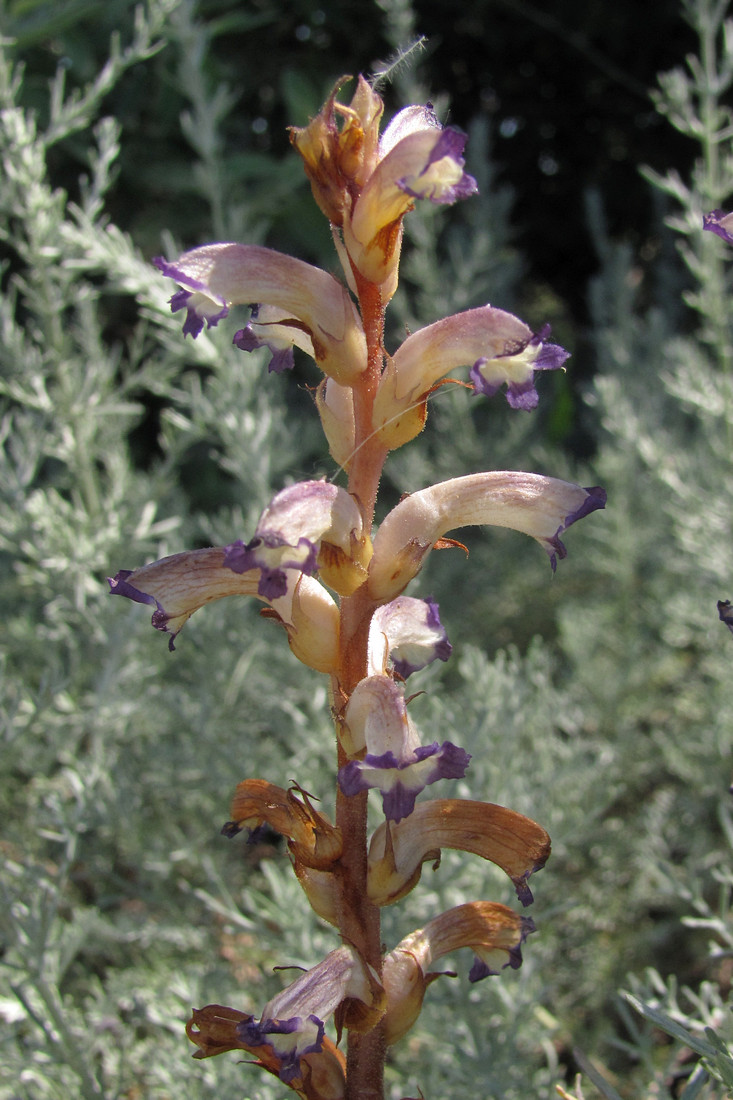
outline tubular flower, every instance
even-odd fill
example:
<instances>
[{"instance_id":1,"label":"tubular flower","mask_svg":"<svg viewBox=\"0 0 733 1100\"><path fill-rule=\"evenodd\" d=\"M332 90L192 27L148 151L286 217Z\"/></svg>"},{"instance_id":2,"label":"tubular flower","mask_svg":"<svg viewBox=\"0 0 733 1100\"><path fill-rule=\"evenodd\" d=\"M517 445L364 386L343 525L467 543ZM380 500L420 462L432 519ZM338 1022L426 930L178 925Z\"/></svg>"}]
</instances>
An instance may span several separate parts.
<instances>
[{"instance_id":1,"label":"tubular flower","mask_svg":"<svg viewBox=\"0 0 733 1100\"><path fill-rule=\"evenodd\" d=\"M567 556L559 535L573 523L597 509L605 507L606 495L603 489L596 487L588 489L561 480L530 473L493 471L460 477L428 487L405 498L386 517L376 534L369 572L369 592L376 600L387 600L399 594L420 570L433 545L449 531L462 526L486 524L511 528L534 537L547 551L554 572L557 559Z\"/></svg>"},{"instance_id":2,"label":"tubular flower","mask_svg":"<svg viewBox=\"0 0 733 1100\"><path fill-rule=\"evenodd\" d=\"M386 675L374 675L361 681L352 693L345 711L342 745L350 756L367 749L362 759L353 759L339 769L338 782L343 793L350 796L369 788L381 790L385 817L398 822L413 812L417 795L427 786L443 778L462 778L470 760L469 754L448 741L422 746L419 741L419 735L408 715L403 690Z\"/></svg>"},{"instance_id":3,"label":"tubular flower","mask_svg":"<svg viewBox=\"0 0 733 1100\"><path fill-rule=\"evenodd\" d=\"M532 409L538 404L538 396L534 382L534 371L560 369L569 354L558 345L546 342L550 326L545 326L537 335L514 315L488 305L447 317L408 336L389 360L379 386L374 406L373 425L385 445L393 449L409 441L421 431L426 419L426 405L429 394L455 368L471 363L470 378L476 394L492 396L503 384L507 384L507 401L513 408Z\"/></svg>"},{"instance_id":4,"label":"tubular flower","mask_svg":"<svg viewBox=\"0 0 733 1100\"><path fill-rule=\"evenodd\" d=\"M253 596L270 605L273 615L286 629L291 649L302 662L319 671L328 672L335 668L338 660L339 632L338 609L333 599L319 582L294 570L286 570L282 595L269 598L261 594L262 579L259 567L238 574L226 566L227 548L207 548L173 555L132 571L122 570L109 580L111 592L155 607L151 621L155 628L169 634L169 648L173 651L175 638L193 613L208 603L228 596L241 595Z\"/></svg>"},{"instance_id":5,"label":"tubular flower","mask_svg":"<svg viewBox=\"0 0 733 1100\"><path fill-rule=\"evenodd\" d=\"M188 1036L199 1048L196 1057L208 1057L233 1049L244 1049L253 1054L261 1066L278 1077L306 1100L341 1100L344 1094L344 1059L331 1041L325 1037L324 1022L344 1004L362 1002L371 1027L383 1015L385 999L381 984L350 947L343 946L331 952L322 962L303 974L267 1004L259 1020L251 1015L217 1005L194 1011L187 1029Z\"/></svg>"},{"instance_id":6,"label":"tubular flower","mask_svg":"<svg viewBox=\"0 0 733 1100\"><path fill-rule=\"evenodd\" d=\"M304 973L266 1005L259 1021L251 1017L238 1023L235 1028L239 1037L250 1048L270 1046L278 1063L277 1074L281 1080L296 1087L303 1078L302 1057L323 1050L325 1023L345 1000L357 1000L374 1009L375 1016L382 1016L384 1009L384 994L381 986L352 948L344 945L331 952L316 966Z\"/></svg>"},{"instance_id":7,"label":"tubular flower","mask_svg":"<svg viewBox=\"0 0 733 1100\"><path fill-rule=\"evenodd\" d=\"M266 599L276 599L287 591L287 570L298 569L308 576L319 569L323 580L342 595L348 595L364 582L371 551L371 541L363 529L361 513L355 500L343 489L325 481L309 481L294 484L276 495L261 516L253 539L246 544L239 540L227 547L225 565L236 573L244 573L258 568L260 572L259 594Z\"/></svg>"},{"instance_id":8,"label":"tubular flower","mask_svg":"<svg viewBox=\"0 0 733 1100\"><path fill-rule=\"evenodd\" d=\"M457 906L435 918L405 938L384 959L383 981L387 997L387 1010L384 1018L385 1040L388 1046L402 1038L418 1018L427 986L440 975L428 973L428 968L433 961L463 947L470 947L477 956L469 974L469 981L475 982L506 967L517 969L522 963L521 947L526 937L536 929L530 918L520 916L505 906L485 901L478 901Z\"/></svg>"},{"instance_id":9,"label":"tubular flower","mask_svg":"<svg viewBox=\"0 0 733 1100\"><path fill-rule=\"evenodd\" d=\"M703 216L703 229L708 230L718 235L729 244L733 244L733 212L727 213L719 209Z\"/></svg>"},{"instance_id":10,"label":"tubular flower","mask_svg":"<svg viewBox=\"0 0 733 1100\"><path fill-rule=\"evenodd\" d=\"M500 867L512 880L521 903L526 906L534 900L527 881L530 875L543 867L550 854L550 838L543 828L527 817L498 805L476 801L456 799L435 799L418 804L408 818L398 824L384 823L377 828L370 842L368 860L368 896L373 903L381 906L391 904L408 894L419 881L423 863L431 859L437 868L442 848L462 850L478 855Z\"/></svg>"},{"instance_id":11,"label":"tubular flower","mask_svg":"<svg viewBox=\"0 0 733 1100\"><path fill-rule=\"evenodd\" d=\"M273 339L279 352L287 345L300 347L312 354L322 371L345 383L354 382L366 368L366 344L361 320L346 288L326 272L300 260L260 246L228 243L215 243L191 250L172 263L158 257L155 262L163 274L175 280L182 288L171 299L171 311L187 310L183 333L196 337L205 326L212 327L227 315L231 305L260 304L248 338L238 333L236 339L247 350L266 342L263 331L276 321Z\"/></svg>"},{"instance_id":12,"label":"tubular flower","mask_svg":"<svg viewBox=\"0 0 733 1100\"><path fill-rule=\"evenodd\" d=\"M202 1059L234 1050L246 1050L257 1059L256 1064L276 1076L280 1077L283 1061L282 1057L269 1042L251 1043L241 1036L238 1028L255 1022L252 1015L224 1006L213 1004L194 1010L186 1028L188 1039L198 1047L193 1058ZM345 1089L345 1059L333 1042L324 1036L319 1050L302 1054L299 1059L300 1077L292 1078L287 1084L305 1100L343 1100Z\"/></svg>"},{"instance_id":13,"label":"tubular flower","mask_svg":"<svg viewBox=\"0 0 733 1100\"><path fill-rule=\"evenodd\" d=\"M329 869L342 853L342 842L340 830L334 827L325 816L314 808L306 792L292 789L286 790L263 780L249 779L238 784L230 809L231 819L222 829L223 834L231 838L244 828L252 830L266 824L276 832L288 838L288 847L295 862L312 868Z\"/></svg>"},{"instance_id":14,"label":"tubular flower","mask_svg":"<svg viewBox=\"0 0 733 1100\"><path fill-rule=\"evenodd\" d=\"M430 106L411 106L396 115L378 142L378 128L383 108L381 99L360 76L350 107L337 103L335 97L344 80L340 80L320 114L304 129L292 128L291 140L303 157L316 200L335 228L340 228L348 261L364 279L381 287L384 301L388 301L396 288L403 216L421 197L439 204L449 204L477 192L476 181L464 171L465 135L454 128L442 128ZM339 129L337 113L344 122Z\"/></svg>"},{"instance_id":15,"label":"tubular flower","mask_svg":"<svg viewBox=\"0 0 733 1100\"><path fill-rule=\"evenodd\" d=\"M453 649L439 618L438 605L431 599L423 599L401 596L375 611L370 624L368 650L368 670L370 675L386 673L387 663L391 657L394 673L405 681L410 674L423 668L437 659L447 661Z\"/></svg>"}]
</instances>

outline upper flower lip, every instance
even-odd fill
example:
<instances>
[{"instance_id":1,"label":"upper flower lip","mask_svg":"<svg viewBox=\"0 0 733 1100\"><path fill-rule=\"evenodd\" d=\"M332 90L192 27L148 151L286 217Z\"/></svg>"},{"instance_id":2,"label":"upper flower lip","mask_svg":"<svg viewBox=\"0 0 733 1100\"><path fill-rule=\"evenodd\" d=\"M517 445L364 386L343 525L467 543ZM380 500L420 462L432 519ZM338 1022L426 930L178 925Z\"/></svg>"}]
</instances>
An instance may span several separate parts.
<instances>
[{"instance_id":1,"label":"upper flower lip","mask_svg":"<svg viewBox=\"0 0 733 1100\"><path fill-rule=\"evenodd\" d=\"M175 638L193 613L210 602L230 596L245 595L257 597L267 603L287 631L290 647L300 660L319 671L330 672L336 667L338 658L339 618L336 603L320 582L293 569L283 570L284 589L274 596L262 595L262 570L258 567L239 573L226 566L227 548L214 547L175 554L134 570L121 570L109 581L111 592L154 607L152 626L169 634L169 648L173 651Z\"/></svg>"},{"instance_id":2,"label":"upper flower lip","mask_svg":"<svg viewBox=\"0 0 733 1100\"><path fill-rule=\"evenodd\" d=\"M472 800L450 799L434 799L416 805L411 815L397 824L386 823L379 826L370 841L368 888L369 898L377 905L387 905L399 900L415 886L420 877L422 864L428 860L439 860L442 848L456 849L473 853L496 864L511 878L520 901L526 906L533 901L527 882L530 875L543 867L550 854L550 839L546 831L530 818L501 806Z\"/></svg>"},{"instance_id":3,"label":"upper flower lip","mask_svg":"<svg viewBox=\"0 0 733 1100\"><path fill-rule=\"evenodd\" d=\"M457 478L436 484L407 496L386 516L375 537L369 572L369 591L375 599L387 601L400 593L418 572L434 544L449 531L462 526L487 524L508 527L534 537L548 552L553 570L557 559L567 555L559 535L574 522L606 504L606 492L600 487L584 488L575 484L537 474L511 471L490 471Z\"/></svg>"}]
</instances>

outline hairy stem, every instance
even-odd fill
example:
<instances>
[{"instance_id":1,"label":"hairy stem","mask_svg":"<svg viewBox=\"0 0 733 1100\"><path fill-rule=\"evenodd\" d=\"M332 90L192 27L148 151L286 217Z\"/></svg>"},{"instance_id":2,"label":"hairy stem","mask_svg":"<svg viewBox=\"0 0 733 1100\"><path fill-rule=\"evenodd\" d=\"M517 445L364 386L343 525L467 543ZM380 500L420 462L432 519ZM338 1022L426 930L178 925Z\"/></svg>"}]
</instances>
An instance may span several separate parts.
<instances>
[{"instance_id":1,"label":"hairy stem","mask_svg":"<svg viewBox=\"0 0 733 1100\"><path fill-rule=\"evenodd\" d=\"M372 525L380 478L386 454L385 448L373 434L372 417L374 398L384 362L383 335L384 311L379 287L367 283L355 272L367 344L367 368L361 380L353 387L355 415L355 453L349 472L349 490L359 502L367 529ZM381 935L380 912L367 898L367 792L347 798L337 790L336 821L342 832L340 931L345 940L357 948L363 959L381 974ZM367 675L367 651L369 626L376 603L362 589L341 601L341 644L340 667L333 693L338 706L344 706L357 683ZM347 1045L347 1071L346 1100L380 1100L383 1095L384 1039L381 1027L377 1027L365 1035L349 1033ZM339 767L345 762L345 755L339 744Z\"/></svg>"}]
</instances>

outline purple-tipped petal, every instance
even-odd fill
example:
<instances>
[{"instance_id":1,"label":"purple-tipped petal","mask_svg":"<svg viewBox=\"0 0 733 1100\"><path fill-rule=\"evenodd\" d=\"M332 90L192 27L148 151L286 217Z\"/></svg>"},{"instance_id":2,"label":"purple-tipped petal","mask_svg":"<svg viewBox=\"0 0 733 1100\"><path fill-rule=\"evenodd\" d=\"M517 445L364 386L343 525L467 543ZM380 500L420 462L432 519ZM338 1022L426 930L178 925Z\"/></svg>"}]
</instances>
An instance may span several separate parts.
<instances>
[{"instance_id":1,"label":"purple-tipped petal","mask_svg":"<svg viewBox=\"0 0 733 1100\"><path fill-rule=\"evenodd\" d=\"M565 517L564 521L558 528L554 536L547 540L546 548L549 555L553 573L556 569L557 559L563 560L567 555L567 550L559 536L573 524L596 510L605 508L607 497L606 490L599 486L585 488L585 491L588 495L574 511Z\"/></svg>"},{"instance_id":2,"label":"purple-tipped petal","mask_svg":"<svg viewBox=\"0 0 733 1100\"><path fill-rule=\"evenodd\" d=\"M379 755L367 753L363 760L349 762L338 772L338 781L343 794L352 795L366 789L375 788L381 790L385 817L396 822L412 814L417 796L428 786L443 778L460 778L464 776L470 760L470 755L447 740L441 745L436 742L429 745L417 745L409 757L399 758L391 750Z\"/></svg>"},{"instance_id":3,"label":"purple-tipped petal","mask_svg":"<svg viewBox=\"0 0 733 1100\"><path fill-rule=\"evenodd\" d=\"M301 1076L300 1059L307 1054L321 1051L325 1032L324 1023L312 1013L305 1019L298 1017L283 1020L270 1019L242 1021L236 1029L241 1040L249 1046L270 1046L278 1058L278 1076L286 1085Z\"/></svg>"},{"instance_id":4,"label":"purple-tipped petal","mask_svg":"<svg viewBox=\"0 0 733 1100\"><path fill-rule=\"evenodd\" d=\"M296 569L309 576L313 575L317 568L317 547L308 539L300 538L294 546L274 536L256 537L246 544L238 540L224 548L224 566L239 574L255 569L260 569L258 594L267 600L275 600L286 594L288 584L286 570Z\"/></svg>"},{"instance_id":5,"label":"purple-tipped petal","mask_svg":"<svg viewBox=\"0 0 733 1100\"><path fill-rule=\"evenodd\" d=\"M133 574L132 570L122 569L112 578L108 578L111 594L121 595L134 601L140 603L160 606L155 598L148 593L143 592L137 589L131 584L127 583L127 579Z\"/></svg>"},{"instance_id":6,"label":"purple-tipped petal","mask_svg":"<svg viewBox=\"0 0 733 1100\"><path fill-rule=\"evenodd\" d=\"M185 308L187 313L183 328L184 335L190 335L195 339L201 332L206 324L207 328L214 327L228 314L229 310L225 300L219 296L212 294L202 281L189 277L174 264L168 262L162 257L156 257L152 261L164 275L173 279L183 287L170 298L170 306L173 314Z\"/></svg>"},{"instance_id":7,"label":"purple-tipped petal","mask_svg":"<svg viewBox=\"0 0 733 1100\"><path fill-rule=\"evenodd\" d=\"M730 244L733 244L733 213L727 213L722 210L718 209L707 214L703 215L703 229L714 233Z\"/></svg>"},{"instance_id":8,"label":"purple-tipped petal","mask_svg":"<svg viewBox=\"0 0 733 1100\"><path fill-rule=\"evenodd\" d=\"M729 600L721 600L717 602L717 607L720 620L727 625L729 629L733 632L733 606Z\"/></svg>"},{"instance_id":9,"label":"purple-tipped petal","mask_svg":"<svg viewBox=\"0 0 733 1100\"><path fill-rule=\"evenodd\" d=\"M292 346L281 347L275 340L268 340L256 335L249 323L245 328L238 331L233 338L233 344L241 350L250 352L266 346L271 353L271 359L268 365L268 372L279 374L294 368L294 358Z\"/></svg>"},{"instance_id":10,"label":"purple-tipped petal","mask_svg":"<svg viewBox=\"0 0 733 1100\"><path fill-rule=\"evenodd\" d=\"M506 949L507 960L502 964L501 969L511 968L515 970L520 968L522 964L522 946L528 935L536 931L536 927L531 918L522 916L520 920L520 936L518 942L514 943ZM487 960L478 950L469 974L469 982L475 983L489 976L497 976L501 971L492 967ZM495 951L486 954L496 955Z\"/></svg>"},{"instance_id":11,"label":"purple-tipped petal","mask_svg":"<svg viewBox=\"0 0 733 1100\"><path fill-rule=\"evenodd\" d=\"M545 343L550 331L550 325L544 325L537 334L532 334L528 341L508 342L504 351L490 359L484 356L476 360L469 373L470 380L474 387L474 396L493 396L505 381L507 385L507 401L511 408L531 410L536 407L539 399L534 382L534 372L538 370L560 370L570 354L560 345Z\"/></svg>"},{"instance_id":12,"label":"purple-tipped petal","mask_svg":"<svg viewBox=\"0 0 733 1100\"><path fill-rule=\"evenodd\" d=\"M429 171L446 157L462 170L464 163L462 154L467 140L467 135L454 127L447 127L441 130L423 168L416 176L406 177L397 180L397 185L407 194L416 199L427 199L436 204L453 204L478 192L478 186L475 179L463 170L455 182L447 184L440 174L436 176Z\"/></svg>"}]
</instances>

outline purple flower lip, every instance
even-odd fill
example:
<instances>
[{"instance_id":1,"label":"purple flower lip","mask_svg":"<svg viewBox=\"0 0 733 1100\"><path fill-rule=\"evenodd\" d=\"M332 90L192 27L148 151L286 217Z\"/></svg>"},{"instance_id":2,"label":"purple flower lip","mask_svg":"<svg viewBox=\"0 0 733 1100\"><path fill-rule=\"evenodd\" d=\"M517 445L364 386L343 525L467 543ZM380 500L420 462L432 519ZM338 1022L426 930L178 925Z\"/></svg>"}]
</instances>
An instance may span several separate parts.
<instances>
[{"instance_id":1,"label":"purple flower lip","mask_svg":"<svg viewBox=\"0 0 733 1100\"><path fill-rule=\"evenodd\" d=\"M478 187L476 180L464 171L456 183L448 187L430 184L425 187L420 187L419 182L433 165L447 157L462 169L464 163L462 155L467 139L467 135L453 126L440 130L438 138L426 161L422 170L411 183L405 178L397 180L397 186L412 198L421 199L425 198L435 203L448 205L477 193Z\"/></svg>"},{"instance_id":2,"label":"purple flower lip","mask_svg":"<svg viewBox=\"0 0 733 1100\"><path fill-rule=\"evenodd\" d=\"M719 600L717 603L717 608L720 620L727 625L729 629L733 632L733 606L729 600Z\"/></svg>"},{"instance_id":3,"label":"purple flower lip","mask_svg":"<svg viewBox=\"0 0 733 1100\"><path fill-rule=\"evenodd\" d=\"M224 566L239 574L255 569L261 570L257 594L269 601L281 598L287 592L288 584L287 570L296 569L309 576L315 573L317 566L317 548L309 539L300 538L296 545L289 544L282 538L273 535L256 537L246 544L240 539L224 548Z\"/></svg>"},{"instance_id":4,"label":"purple flower lip","mask_svg":"<svg viewBox=\"0 0 733 1100\"><path fill-rule=\"evenodd\" d=\"M184 336L191 335L194 339L200 334L204 327L211 328L228 315L229 309L224 299L214 296L202 281L190 277L174 264L168 262L162 257L154 257L153 262L163 274L179 283L183 288L173 294L169 304L173 314L186 308L187 314L183 327ZM199 302L195 300L194 295L200 295Z\"/></svg>"},{"instance_id":5,"label":"purple flower lip","mask_svg":"<svg viewBox=\"0 0 733 1100\"><path fill-rule=\"evenodd\" d=\"M339 770L338 781L343 793L350 796L369 788L381 789L384 814L388 820L398 822L408 817L414 810L417 797L425 787L441 779L463 778L471 758L467 752L449 741L440 744L436 741L429 745L417 745L410 758L400 759L390 750L380 755L368 754L361 760L350 761Z\"/></svg>"},{"instance_id":6,"label":"purple flower lip","mask_svg":"<svg viewBox=\"0 0 733 1100\"><path fill-rule=\"evenodd\" d=\"M703 229L713 232L729 244L733 244L733 213L727 213L719 208L707 214L703 215Z\"/></svg>"},{"instance_id":7,"label":"purple flower lip","mask_svg":"<svg viewBox=\"0 0 733 1100\"><path fill-rule=\"evenodd\" d=\"M279 1057L278 1077L287 1085L301 1076L301 1058L308 1054L322 1051L325 1030L323 1021L311 1013L305 1021L298 1016L282 1020L278 1019L244 1020L237 1025L236 1030L243 1042L250 1046L270 1045ZM306 1023L311 1025L311 1030L315 1028L315 1035L312 1040L301 1046L296 1044L289 1050L279 1051L276 1036L296 1036L304 1027Z\"/></svg>"},{"instance_id":8,"label":"purple flower lip","mask_svg":"<svg viewBox=\"0 0 733 1100\"><path fill-rule=\"evenodd\" d=\"M595 511L604 509L607 502L607 494L605 489L599 486L585 488L587 496L575 510L567 516L562 524L558 528L554 536L548 540L548 551L553 572L556 570L557 559L564 560L567 555L567 549L560 539L559 535L574 523Z\"/></svg>"}]
</instances>

